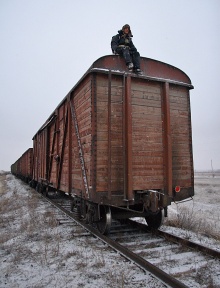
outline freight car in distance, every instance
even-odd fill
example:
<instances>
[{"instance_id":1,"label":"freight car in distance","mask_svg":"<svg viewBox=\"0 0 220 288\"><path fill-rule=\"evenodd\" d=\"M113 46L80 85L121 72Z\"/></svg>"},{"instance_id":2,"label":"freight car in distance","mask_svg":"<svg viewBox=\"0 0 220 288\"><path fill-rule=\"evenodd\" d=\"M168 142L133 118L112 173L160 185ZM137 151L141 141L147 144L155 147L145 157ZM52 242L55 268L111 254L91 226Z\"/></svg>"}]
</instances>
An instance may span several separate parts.
<instances>
[{"instance_id":1,"label":"freight car in distance","mask_svg":"<svg viewBox=\"0 0 220 288\"><path fill-rule=\"evenodd\" d=\"M46 193L50 191L57 191L70 194L73 198L72 209L77 211L80 217L96 224L101 233L108 233L111 226L112 219L124 219L132 217L144 217L148 225L153 228L157 228L161 225L164 213L167 215L167 208L172 202L186 199L194 195L194 183L192 143L190 101L189 92L193 87L189 78L183 71L170 65L151 59L141 57L141 68L144 74L139 76L126 71L125 63L120 56L110 55L97 59L80 80L70 91L33 138L33 184Z\"/></svg>"},{"instance_id":2,"label":"freight car in distance","mask_svg":"<svg viewBox=\"0 0 220 288\"><path fill-rule=\"evenodd\" d=\"M33 164L32 166L33 156L33 148L29 148L29 149L25 151L22 155L15 163L11 165L11 170L12 174L21 179L25 182L28 183L32 180L32 172Z\"/></svg>"}]
</instances>

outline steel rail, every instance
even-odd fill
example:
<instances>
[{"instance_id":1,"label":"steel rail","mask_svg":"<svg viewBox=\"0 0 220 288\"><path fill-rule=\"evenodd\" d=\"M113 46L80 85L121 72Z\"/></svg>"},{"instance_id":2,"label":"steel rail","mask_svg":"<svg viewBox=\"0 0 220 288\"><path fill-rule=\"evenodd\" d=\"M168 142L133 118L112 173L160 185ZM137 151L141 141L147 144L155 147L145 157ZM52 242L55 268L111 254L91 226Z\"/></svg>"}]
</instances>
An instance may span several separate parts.
<instances>
[{"instance_id":1,"label":"steel rail","mask_svg":"<svg viewBox=\"0 0 220 288\"><path fill-rule=\"evenodd\" d=\"M153 233L156 235L162 236L168 240L173 242L182 244L184 246L188 246L186 247L192 248L203 253L216 258L220 259L220 251L214 250L210 248L189 240L181 238L181 237L174 235L164 231L159 230L155 230ZM141 223L136 223L138 222L131 220L127 220L133 225L137 225L142 229L148 231L150 231L147 226Z\"/></svg>"},{"instance_id":2,"label":"steel rail","mask_svg":"<svg viewBox=\"0 0 220 288\"><path fill-rule=\"evenodd\" d=\"M210 256L220 259L220 251L214 250L210 248L197 243L191 241L186 239L181 238L181 237L170 234L170 233L159 230L155 232L157 233L155 234L162 236L171 241L180 243L181 244L188 247L195 249L204 253L204 254L208 254Z\"/></svg>"},{"instance_id":3,"label":"steel rail","mask_svg":"<svg viewBox=\"0 0 220 288\"><path fill-rule=\"evenodd\" d=\"M131 251L117 242L100 233L98 230L91 226L77 219L73 216L73 214L51 199L41 194L43 198L44 198L54 206L56 207L82 227L93 235L95 236L114 250L130 261L134 263L140 268L146 272L149 272L157 278L161 282L169 287L176 288L187 288L188 286L179 281L165 272L141 257Z\"/></svg>"}]
</instances>

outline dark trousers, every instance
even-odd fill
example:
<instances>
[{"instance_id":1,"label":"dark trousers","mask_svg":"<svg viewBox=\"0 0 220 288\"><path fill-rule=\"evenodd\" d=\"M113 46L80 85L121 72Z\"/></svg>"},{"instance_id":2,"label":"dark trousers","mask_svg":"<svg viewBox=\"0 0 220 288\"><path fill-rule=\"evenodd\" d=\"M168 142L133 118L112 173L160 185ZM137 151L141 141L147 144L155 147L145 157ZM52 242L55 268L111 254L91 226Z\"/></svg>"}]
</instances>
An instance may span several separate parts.
<instances>
[{"instance_id":1,"label":"dark trousers","mask_svg":"<svg viewBox=\"0 0 220 288\"><path fill-rule=\"evenodd\" d=\"M122 47L118 47L116 50L116 51L119 55L123 56L124 60L125 58L126 65L132 62L134 66L134 69L140 69L140 56L139 52L135 51L133 52L127 48Z\"/></svg>"}]
</instances>

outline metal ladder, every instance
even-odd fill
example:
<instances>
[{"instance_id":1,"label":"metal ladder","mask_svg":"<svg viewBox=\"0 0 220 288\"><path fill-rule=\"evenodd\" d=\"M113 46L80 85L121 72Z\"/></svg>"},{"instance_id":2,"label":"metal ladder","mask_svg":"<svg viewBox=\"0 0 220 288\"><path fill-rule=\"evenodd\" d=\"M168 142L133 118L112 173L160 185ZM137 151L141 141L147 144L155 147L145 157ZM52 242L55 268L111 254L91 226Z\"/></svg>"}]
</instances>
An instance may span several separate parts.
<instances>
[{"instance_id":1,"label":"metal ladder","mask_svg":"<svg viewBox=\"0 0 220 288\"><path fill-rule=\"evenodd\" d=\"M83 182L86 194L89 199L89 191L87 177L86 172L84 159L83 154L82 146L79 131L78 124L75 110L74 105L73 105L70 100L70 105L72 118L74 123L75 131L75 132L77 139L79 151L79 155L81 167L83 179Z\"/></svg>"}]
</instances>

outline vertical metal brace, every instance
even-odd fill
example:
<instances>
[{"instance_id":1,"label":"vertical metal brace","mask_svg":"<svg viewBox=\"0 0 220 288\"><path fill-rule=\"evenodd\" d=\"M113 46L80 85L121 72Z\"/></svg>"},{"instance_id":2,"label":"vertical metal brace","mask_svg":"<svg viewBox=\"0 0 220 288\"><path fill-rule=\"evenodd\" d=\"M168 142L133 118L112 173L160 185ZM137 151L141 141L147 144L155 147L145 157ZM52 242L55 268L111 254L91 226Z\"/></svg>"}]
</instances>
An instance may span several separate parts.
<instances>
[{"instance_id":1,"label":"vertical metal brace","mask_svg":"<svg viewBox=\"0 0 220 288\"><path fill-rule=\"evenodd\" d=\"M108 198L110 201L111 197L111 180L112 182L111 173L111 78L112 80L111 70L109 70L108 79Z\"/></svg>"},{"instance_id":2,"label":"vertical metal brace","mask_svg":"<svg viewBox=\"0 0 220 288\"><path fill-rule=\"evenodd\" d=\"M124 196L124 200L127 201L127 186L126 177L127 173L126 164L126 156L125 145L126 141L125 132L125 113L126 109L125 104L125 85L126 77L124 73L123 78L123 83L122 88L123 86L122 95L122 124L123 148L123 186Z\"/></svg>"},{"instance_id":3,"label":"vertical metal brace","mask_svg":"<svg viewBox=\"0 0 220 288\"><path fill-rule=\"evenodd\" d=\"M91 110L91 127L92 131L91 140L91 173L90 177L91 195L92 199L94 199L98 196L96 192L97 171L97 96L96 77L96 73L92 73L91 76Z\"/></svg>"},{"instance_id":4,"label":"vertical metal brace","mask_svg":"<svg viewBox=\"0 0 220 288\"><path fill-rule=\"evenodd\" d=\"M133 197L133 184L132 165L132 108L131 89L131 76L128 76L127 78L126 89L126 111L127 113L126 118L126 122L127 144L126 142L127 146L127 178L128 196L128 200L134 200Z\"/></svg>"},{"instance_id":5,"label":"vertical metal brace","mask_svg":"<svg viewBox=\"0 0 220 288\"><path fill-rule=\"evenodd\" d=\"M59 145L60 137L60 133L57 133L56 138L56 153L58 156L60 152L59 151ZM58 187L59 167L60 166L56 165L56 187ZM58 112L56 113L57 115L56 123L57 129L60 129L59 124L59 109L55 110Z\"/></svg>"},{"instance_id":6,"label":"vertical metal brace","mask_svg":"<svg viewBox=\"0 0 220 288\"><path fill-rule=\"evenodd\" d=\"M188 120L189 122L188 127L189 125L190 141L190 156L191 154L190 158L191 172L191 178L193 190L194 192L194 166L193 161L192 140L192 129L191 122L192 124L191 115L191 108L190 103L189 90L187 96L188 99L187 104L188 102L189 112L188 110L189 116Z\"/></svg>"},{"instance_id":7,"label":"vertical metal brace","mask_svg":"<svg viewBox=\"0 0 220 288\"><path fill-rule=\"evenodd\" d=\"M72 186L72 125L71 121L70 106L71 96L69 93L68 98L67 104L68 116L68 188L69 194L71 194Z\"/></svg>"},{"instance_id":8,"label":"vertical metal brace","mask_svg":"<svg viewBox=\"0 0 220 288\"><path fill-rule=\"evenodd\" d=\"M49 163L48 174L48 181L51 181L49 180L51 176L51 174L53 161L53 157L55 145L55 141L56 129L56 124L57 122L55 118L54 126L53 137L52 142L52 146L49 157L50 157Z\"/></svg>"},{"instance_id":9,"label":"vertical metal brace","mask_svg":"<svg viewBox=\"0 0 220 288\"><path fill-rule=\"evenodd\" d=\"M164 91L164 143L165 147L164 152L164 159L165 167L166 183L167 191L169 196L172 197L172 146L171 131L170 114L170 110L169 91L169 83L165 82L163 87Z\"/></svg>"},{"instance_id":10,"label":"vertical metal brace","mask_svg":"<svg viewBox=\"0 0 220 288\"><path fill-rule=\"evenodd\" d=\"M45 163L46 168L45 175L45 179L47 179L49 181L49 158L50 160L49 156L50 158L49 153L50 153L49 148L50 148L49 145L50 141L49 139L50 137L49 132L49 128L48 126L44 129L46 129L46 158L45 156L46 160L46 165Z\"/></svg>"},{"instance_id":11,"label":"vertical metal brace","mask_svg":"<svg viewBox=\"0 0 220 288\"><path fill-rule=\"evenodd\" d=\"M132 164L132 109L131 88L131 77L132 76L128 75L125 80L125 96L124 101L125 99L124 108L124 115L123 115L125 119L124 122L124 126L125 142L124 140L125 147L124 145L125 153L125 166L124 181L125 183L124 187L126 196L125 200L130 201L134 200L133 193L133 185Z\"/></svg>"}]
</instances>

